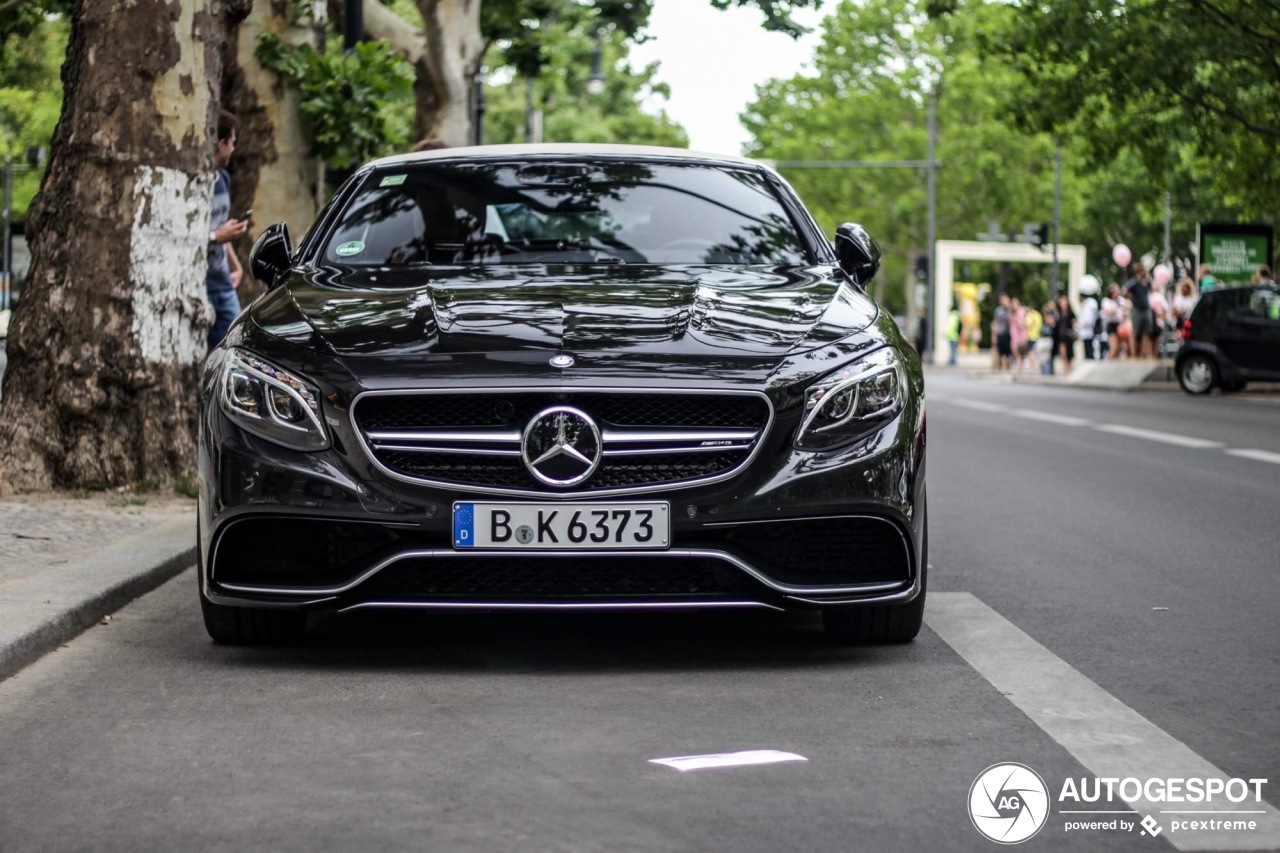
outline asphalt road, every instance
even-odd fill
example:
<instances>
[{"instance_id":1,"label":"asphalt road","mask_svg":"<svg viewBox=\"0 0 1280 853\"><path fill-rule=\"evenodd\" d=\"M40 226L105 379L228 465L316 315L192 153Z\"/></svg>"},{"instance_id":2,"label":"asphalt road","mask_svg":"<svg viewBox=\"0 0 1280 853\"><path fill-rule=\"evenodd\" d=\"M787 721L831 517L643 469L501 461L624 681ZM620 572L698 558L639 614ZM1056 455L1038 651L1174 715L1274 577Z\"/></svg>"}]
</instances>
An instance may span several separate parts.
<instances>
[{"instance_id":1,"label":"asphalt road","mask_svg":"<svg viewBox=\"0 0 1280 853\"><path fill-rule=\"evenodd\" d=\"M1280 487L1280 406L1230 398L1193 399L1180 394L1128 394L1002 385L935 372L928 379L932 570L925 631L909 647L838 649L824 644L815 619L738 614L366 616L323 620L300 647L270 651L213 647L202 630L190 571L0 686L0 850L307 850L574 851L995 850L970 821L967 804L976 775L995 762L1019 761L1040 773L1055 800L1062 784L1118 765L1147 777L1174 761L1280 785ZM1060 801L1028 850L1230 849L1280 838L1279 796L1267 786L1255 835L1176 833L1164 813L1158 838L1115 830L1067 831ZM760 749L794 752L807 761L680 773L650 759ZM1114 816L1137 822L1146 810Z\"/></svg>"}]
</instances>

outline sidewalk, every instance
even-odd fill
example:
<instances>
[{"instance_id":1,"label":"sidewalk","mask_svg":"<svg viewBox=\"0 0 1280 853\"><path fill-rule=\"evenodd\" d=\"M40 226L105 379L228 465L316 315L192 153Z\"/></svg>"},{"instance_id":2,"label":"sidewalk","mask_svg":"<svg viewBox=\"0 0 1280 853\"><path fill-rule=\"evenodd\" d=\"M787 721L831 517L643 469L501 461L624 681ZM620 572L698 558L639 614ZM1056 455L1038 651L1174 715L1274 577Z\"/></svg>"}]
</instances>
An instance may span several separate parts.
<instances>
[{"instance_id":1,"label":"sidewalk","mask_svg":"<svg viewBox=\"0 0 1280 853\"><path fill-rule=\"evenodd\" d=\"M1070 376L1059 373L1050 376L1028 369L1020 376L1016 376L1010 371L995 371L992 366L992 357L989 349L972 353L960 353L957 366L939 366L931 369L961 371L971 378L1000 382L1123 391L1144 390L1177 390L1178 386L1173 373L1173 362L1169 360L1075 360Z\"/></svg>"},{"instance_id":2,"label":"sidewalk","mask_svg":"<svg viewBox=\"0 0 1280 853\"><path fill-rule=\"evenodd\" d=\"M106 493L29 495L0 501L0 680L7 677L110 615L128 602L160 585L195 562L195 501L174 493Z\"/></svg>"}]
</instances>

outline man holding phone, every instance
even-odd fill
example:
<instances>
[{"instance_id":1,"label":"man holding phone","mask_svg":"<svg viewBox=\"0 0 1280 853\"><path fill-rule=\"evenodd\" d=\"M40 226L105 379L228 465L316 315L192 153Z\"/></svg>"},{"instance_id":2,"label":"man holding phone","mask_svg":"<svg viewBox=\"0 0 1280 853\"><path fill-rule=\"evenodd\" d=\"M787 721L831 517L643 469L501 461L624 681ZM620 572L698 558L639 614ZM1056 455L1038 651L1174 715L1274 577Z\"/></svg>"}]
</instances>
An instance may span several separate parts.
<instances>
[{"instance_id":1,"label":"man holding phone","mask_svg":"<svg viewBox=\"0 0 1280 853\"><path fill-rule=\"evenodd\" d=\"M241 310L236 290L243 274L243 269L229 243L244 234L248 226L248 212L240 219L230 219L230 177L226 167L235 148L236 130L236 118L226 111L220 111L217 124L217 139L214 157L216 171L208 245L208 269L206 277L207 296L214 309L215 317L208 334L208 345L211 350L220 342Z\"/></svg>"}]
</instances>

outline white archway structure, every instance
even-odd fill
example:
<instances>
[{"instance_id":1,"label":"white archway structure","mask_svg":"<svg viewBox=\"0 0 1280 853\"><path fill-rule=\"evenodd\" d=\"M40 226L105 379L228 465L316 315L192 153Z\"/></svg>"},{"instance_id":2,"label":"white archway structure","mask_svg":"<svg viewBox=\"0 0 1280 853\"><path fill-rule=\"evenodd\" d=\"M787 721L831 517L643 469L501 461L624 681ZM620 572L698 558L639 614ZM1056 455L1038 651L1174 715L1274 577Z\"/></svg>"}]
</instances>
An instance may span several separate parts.
<instances>
[{"instance_id":1,"label":"white archway structure","mask_svg":"<svg viewBox=\"0 0 1280 853\"><path fill-rule=\"evenodd\" d=\"M949 314L953 301L954 261L978 261L1045 264L1052 263L1052 254L1027 243L938 240L935 245L936 271L932 362L936 365L946 364L948 356L945 319ZM1086 250L1082 244L1058 244L1059 263L1067 263L1066 290L1072 309L1079 311L1078 284L1086 269Z\"/></svg>"}]
</instances>

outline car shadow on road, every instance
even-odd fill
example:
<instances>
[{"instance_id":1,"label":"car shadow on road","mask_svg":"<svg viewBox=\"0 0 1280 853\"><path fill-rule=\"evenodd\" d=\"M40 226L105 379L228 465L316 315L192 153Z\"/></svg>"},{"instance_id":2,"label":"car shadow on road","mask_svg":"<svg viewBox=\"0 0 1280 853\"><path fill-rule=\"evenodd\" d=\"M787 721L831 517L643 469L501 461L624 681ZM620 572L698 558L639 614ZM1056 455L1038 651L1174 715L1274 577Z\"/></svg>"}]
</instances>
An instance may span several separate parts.
<instances>
[{"instance_id":1,"label":"car shadow on road","mask_svg":"<svg viewBox=\"0 0 1280 853\"><path fill-rule=\"evenodd\" d=\"M467 613L432 614L390 611L355 614L313 616L305 639L294 645L270 648L215 647L218 656L229 665L307 670L435 672L608 674L643 671L769 670L802 668L891 666L920 656L920 644L856 647L834 645L825 640L817 614L779 614L755 612Z\"/></svg>"}]
</instances>

